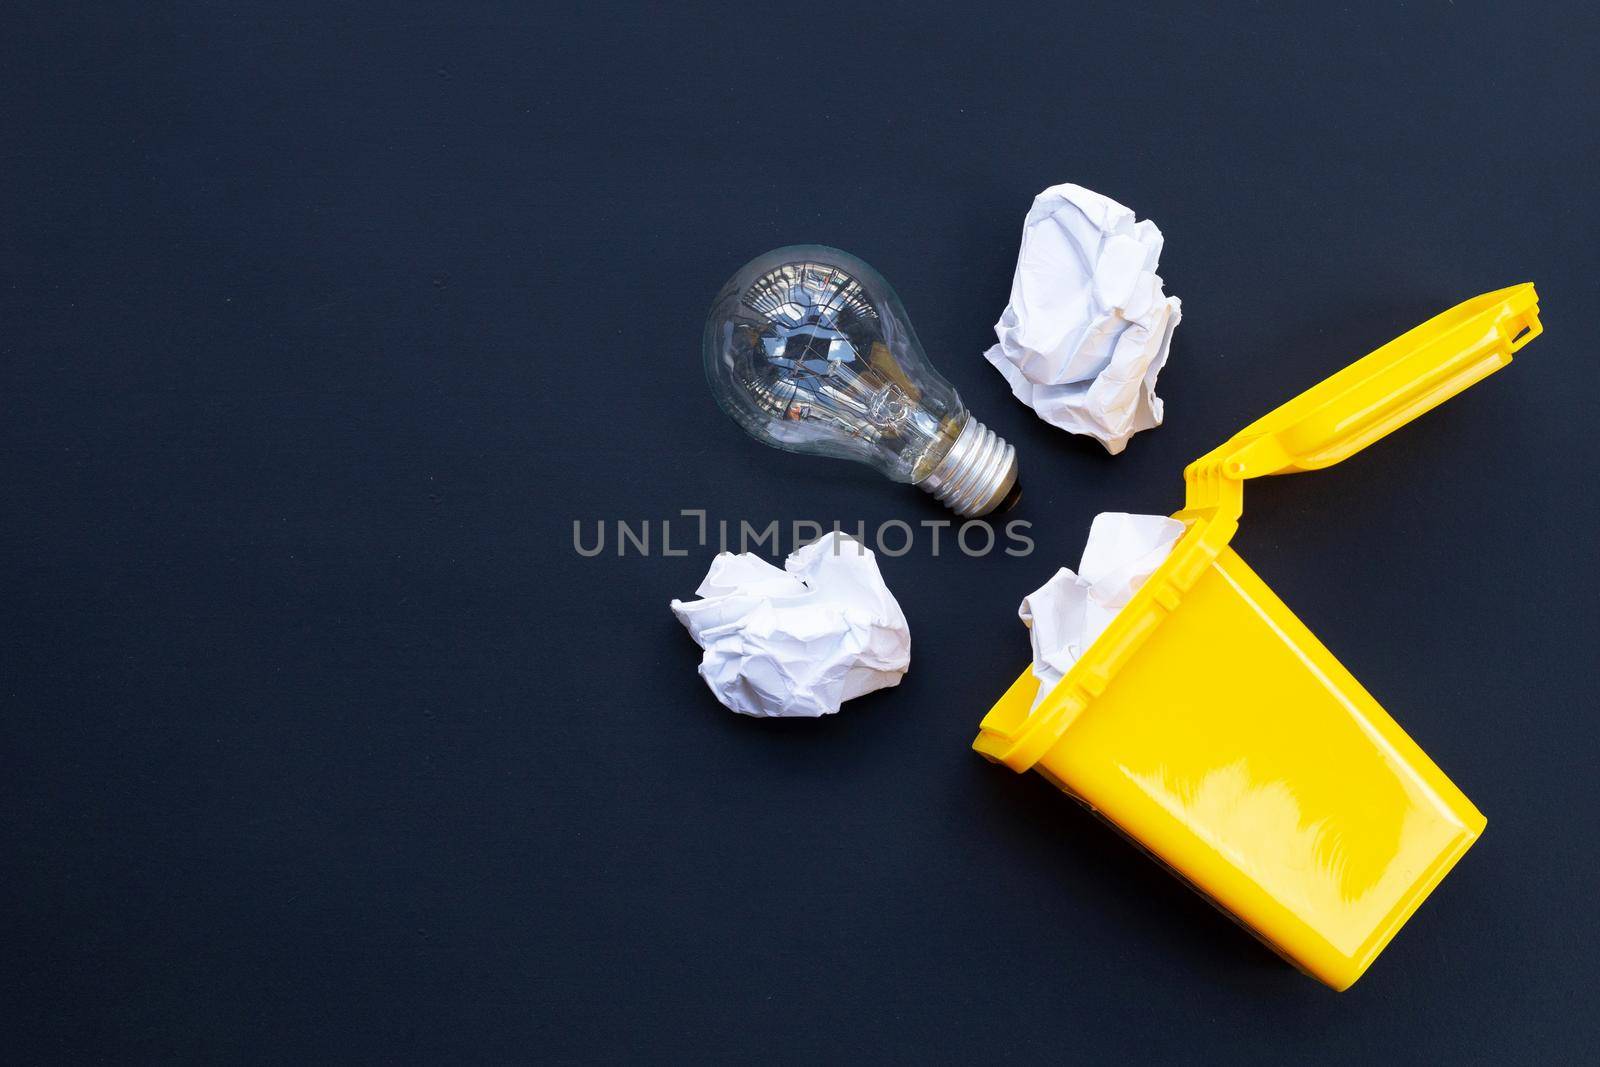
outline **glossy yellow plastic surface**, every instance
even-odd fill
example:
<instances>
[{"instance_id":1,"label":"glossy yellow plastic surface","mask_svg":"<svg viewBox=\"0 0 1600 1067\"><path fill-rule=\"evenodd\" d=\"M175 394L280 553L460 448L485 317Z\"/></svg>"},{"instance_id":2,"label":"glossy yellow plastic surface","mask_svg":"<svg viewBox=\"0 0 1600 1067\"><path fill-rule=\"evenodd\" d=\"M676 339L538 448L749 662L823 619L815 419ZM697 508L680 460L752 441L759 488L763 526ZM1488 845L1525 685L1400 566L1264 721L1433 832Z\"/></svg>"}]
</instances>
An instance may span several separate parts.
<instances>
[{"instance_id":1,"label":"glossy yellow plastic surface","mask_svg":"<svg viewBox=\"0 0 1600 1067\"><path fill-rule=\"evenodd\" d=\"M1319 469L1344 459L1504 365L1541 330L1534 287L1525 283L1475 298L1415 328L1249 426L1187 469L1186 533L1164 563L1035 711L1036 678L1027 670L984 718L974 749L1021 772L1031 767L1095 810L1293 963L1337 990L1353 983L1483 830L1486 820L1374 699L1228 545L1241 515L1243 480L1256 476Z\"/></svg>"}]
</instances>

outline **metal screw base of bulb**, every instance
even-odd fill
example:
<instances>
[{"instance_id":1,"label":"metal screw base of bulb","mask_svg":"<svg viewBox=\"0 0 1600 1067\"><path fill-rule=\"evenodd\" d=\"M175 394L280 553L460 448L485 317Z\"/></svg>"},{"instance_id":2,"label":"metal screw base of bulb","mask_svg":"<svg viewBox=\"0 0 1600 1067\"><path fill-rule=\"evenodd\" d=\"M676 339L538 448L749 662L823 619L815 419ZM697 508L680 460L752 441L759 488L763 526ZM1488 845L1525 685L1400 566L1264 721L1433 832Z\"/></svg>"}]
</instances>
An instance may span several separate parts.
<instances>
[{"instance_id":1,"label":"metal screw base of bulb","mask_svg":"<svg viewBox=\"0 0 1600 1067\"><path fill-rule=\"evenodd\" d=\"M989 513L1007 499L1017 482L1017 462L1015 449L970 415L955 442L933 470L916 484L962 517L977 517Z\"/></svg>"}]
</instances>

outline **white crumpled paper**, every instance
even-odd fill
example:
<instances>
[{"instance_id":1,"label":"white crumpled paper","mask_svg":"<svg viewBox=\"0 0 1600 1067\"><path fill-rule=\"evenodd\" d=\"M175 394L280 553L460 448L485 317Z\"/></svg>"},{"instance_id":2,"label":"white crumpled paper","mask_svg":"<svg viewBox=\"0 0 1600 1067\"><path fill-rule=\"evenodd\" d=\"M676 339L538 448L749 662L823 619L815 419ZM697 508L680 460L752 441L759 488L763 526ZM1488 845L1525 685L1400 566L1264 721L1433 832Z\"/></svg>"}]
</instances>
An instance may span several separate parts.
<instances>
[{"instance_id":1,"label":"white crumpled paper","mask_svg":"<svg viewBox=\"0 0 1600 1067\"><path fill-rule=\"evenodd\" d=\"M719 553L696 593L701 599L688 602L672 600L671 609L705 652L698 672L721 703L737 713L760 717L820 716L839 712L841 702L899 682L909 666L910 639L906 620L880 574L874 554L849 536L836 532L789 555L782 570L751 554Z\"/></svg>"},{"instance_id":2,"label":"white crumpled paper","mask_svg":"<svg viewBox=\"0 0 1600 1067\"><path fill-rule=\"evenodd\" d=\"M1167 360L1173 333L1181 318L1181 300L1165 296L1157 268L1164 237L1152 221L1135 222L1135 212L1107 197L1073 184L1060 184L1039 193L1027 215L1009 303L995 327L998 343L983 354L1005 377L1016 396L1049 423L1072 432L1096 437L1111 454L1121 453L1132 434L1161 424L1164 406L1155 393L1156 378Z\"/></svg>"},{"instance_id":3,"label":"white crumpled paper","mask_svg":"<svg viewBox=\"0 0 1600 1067\"><path fill-rule=\"evenodd\" d=\"M1077 574L1064 566L1046 584L1022 600L1018 615L1029 629L1033 653L1033 674L1041 681L1033 706L1039 705L1169 554L1186 527L1181 522L1162 516L1107 512L1094 518Z\"/></svg>"}]
</instances>

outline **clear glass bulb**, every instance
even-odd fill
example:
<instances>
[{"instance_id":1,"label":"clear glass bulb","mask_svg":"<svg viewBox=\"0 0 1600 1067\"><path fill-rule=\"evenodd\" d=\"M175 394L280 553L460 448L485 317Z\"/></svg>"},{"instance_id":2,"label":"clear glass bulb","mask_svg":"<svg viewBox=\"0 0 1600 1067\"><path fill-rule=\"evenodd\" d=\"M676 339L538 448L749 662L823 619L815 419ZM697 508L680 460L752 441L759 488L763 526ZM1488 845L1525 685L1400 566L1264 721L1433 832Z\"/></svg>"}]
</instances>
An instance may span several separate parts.
<instances>
[{"instance_id":1,"label":"clear glass bulb","mask_svg":"<svg viewBox=\"0 0 1600 1067\"><path fill-rule=\"evenodd\" d=\"M721 408L758 441L786 451L856 460L869 464L893 480L922 486L962 516L986 515L1008 499L1017 482L1015 449L970 416L955 389L930 365L899 300L887 282L867 263L837 249L807 245L784 247L757 257L733 275L714 302L704 333L704 363L712 391Z\"/></svg>"}]
</instances>

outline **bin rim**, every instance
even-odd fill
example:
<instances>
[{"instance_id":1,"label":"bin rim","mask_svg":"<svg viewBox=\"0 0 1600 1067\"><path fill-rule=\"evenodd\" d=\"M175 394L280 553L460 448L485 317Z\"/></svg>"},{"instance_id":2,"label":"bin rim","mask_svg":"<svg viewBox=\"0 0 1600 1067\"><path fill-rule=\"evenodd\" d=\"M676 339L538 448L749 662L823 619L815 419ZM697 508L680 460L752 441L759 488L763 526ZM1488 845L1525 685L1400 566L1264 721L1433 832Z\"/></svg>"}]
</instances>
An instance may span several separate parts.
<instances>
[{"instance_id":1,"label":"bin rim","mask_svg":"<svg viewBox=\"0 0 1600 1067\"><path fill-rule=\"evenodd\" d=\"M1543 331L1534 284L1522 283L1474 297L1422 323L1256 420L1185 469L1186 507L1173 515L1188 527L1167 558L1037 707L1020 710L1004 696L983 719L973 749L1020 772L1031 769L1055 744L1211 566L1235 534L1242 511L1242 482L1251 477L1316 470L1342 461L1509 363L1513 355ZM1006 694L1038 682L1028 668Z\"/></svg>"}]
</instances>

